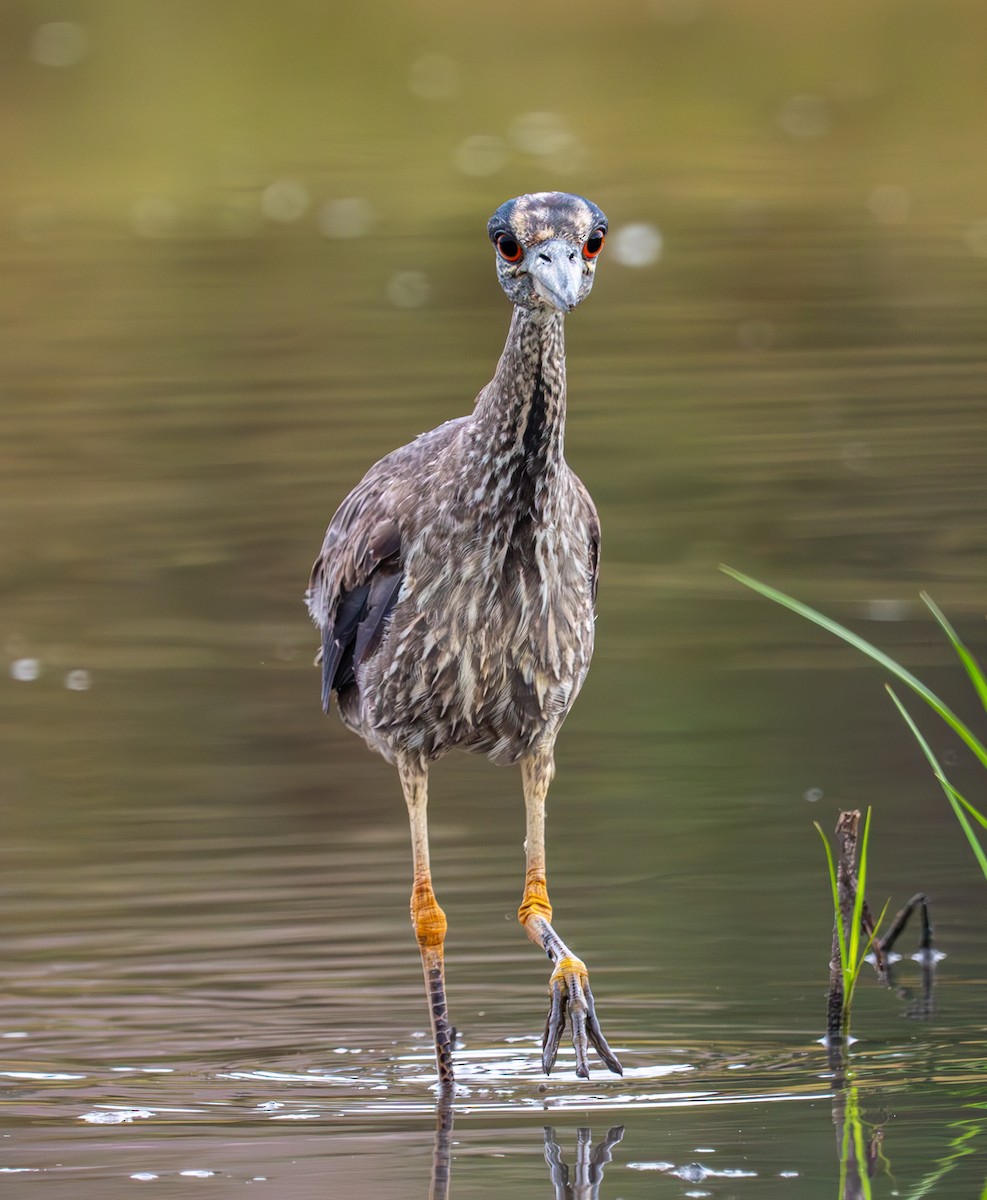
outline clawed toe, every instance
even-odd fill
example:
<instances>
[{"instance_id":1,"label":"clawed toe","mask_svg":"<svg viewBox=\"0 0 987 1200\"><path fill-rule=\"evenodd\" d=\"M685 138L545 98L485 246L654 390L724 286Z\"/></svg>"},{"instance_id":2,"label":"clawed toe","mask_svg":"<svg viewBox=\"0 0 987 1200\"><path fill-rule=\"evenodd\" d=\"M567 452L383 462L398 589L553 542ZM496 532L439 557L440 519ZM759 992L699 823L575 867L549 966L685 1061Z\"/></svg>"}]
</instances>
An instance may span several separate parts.
<instances>
[{"instance_id":1,"label":"clawed toe","mask_svg":"<svg viewBox=\"0 0 987 1200\"><path fill-rule=\"evenodd\" d=\"M542 1064L546 1075L550 1074L555 1062L565 1025L567 1011L569 1016L571 1037L576 1057L576 1075L582 1078L589 1078L588 1048L592 1044L606 1068L619 1075L623 1074L622 1066L610 1048L602 1032L595 1010L595 1004L585 965L575 958L567 957L559 962L550 980L550 1006L543 1041Z\"/></svg>"}]
</instances>

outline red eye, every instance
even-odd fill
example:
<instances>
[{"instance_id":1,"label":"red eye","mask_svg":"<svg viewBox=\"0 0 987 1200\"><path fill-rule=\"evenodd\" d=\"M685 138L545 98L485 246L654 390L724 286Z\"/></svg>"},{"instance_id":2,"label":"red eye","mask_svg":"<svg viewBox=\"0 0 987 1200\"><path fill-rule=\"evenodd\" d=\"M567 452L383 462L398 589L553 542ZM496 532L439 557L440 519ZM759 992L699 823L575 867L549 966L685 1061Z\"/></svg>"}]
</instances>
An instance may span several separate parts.
<instances>
[{"instance_id":1,"label":"red eye","mask_svg":"<svg viewBox=\"0 0 987 1200\"><path fill-rule=\"evenodd\" d=\"M509 263L518 263L523 257L523 250L519 243L508 234L504 233L497 236L496 242L497 248L502 258Z\"/></svg>"},{"instance_id":2,"label":"red eye","mask_svg":"<svg viewBox=\"0 0 987 1200\"><path fill-rule=\"evenodd\" d=\"M593 259L598 256L602 249L604 244L606 232L603 228L598 228L592 234L583 246L583 257L588 260Z\"/></svg>"}]
</instances>

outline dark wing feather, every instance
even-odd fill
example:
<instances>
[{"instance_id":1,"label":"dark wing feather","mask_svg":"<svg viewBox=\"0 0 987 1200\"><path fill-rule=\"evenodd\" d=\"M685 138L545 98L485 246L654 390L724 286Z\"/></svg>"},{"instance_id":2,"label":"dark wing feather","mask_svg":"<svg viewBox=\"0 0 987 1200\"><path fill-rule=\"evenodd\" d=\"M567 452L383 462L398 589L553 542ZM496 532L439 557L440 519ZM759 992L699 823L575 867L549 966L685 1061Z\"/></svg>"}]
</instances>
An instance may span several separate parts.
<instances>
[{"instance_id":1,"label":"dark wing feather","mask_svg":"<svg viewBox=\"0 0 987 1200\"><path fill-rule=\"evenodd\" d=\"M388 617L396 602L403 578L400 562L400 536L396 522L386 518L377 522L368 530L360 527L361 521L348 531L352 536L346 540L346 550L356 551L354 584L346 585L347 571L342 572L331 613L327 607L322 621L322 702L324 711L328 711L332 690L340 691L356 682L356 669L378 646ZM327 570L332 567L325 548L313 571L313 585L317 579L325 586ZM339 538L332 538L332 547L338 549ZM327 548L331 538L327 535Z\"/></svg>"},{"instance_id":2,"label":"dark wing feather","mask_svg":"<svg viewBox=\"0 0 987 1200\"><path fill-rule=\"evenodd\" d=\"M436 456L444 451L463 426L464 419L448 422L380 460L341 504L327 530L322 550L312 569L306 598L311 617L321 631L322 703L327 710L332 690L342 691L356 682L357 668L378 649L403 583L401 531L422 494L422 480L433 475Z\"/></svg>"}]
</instances>

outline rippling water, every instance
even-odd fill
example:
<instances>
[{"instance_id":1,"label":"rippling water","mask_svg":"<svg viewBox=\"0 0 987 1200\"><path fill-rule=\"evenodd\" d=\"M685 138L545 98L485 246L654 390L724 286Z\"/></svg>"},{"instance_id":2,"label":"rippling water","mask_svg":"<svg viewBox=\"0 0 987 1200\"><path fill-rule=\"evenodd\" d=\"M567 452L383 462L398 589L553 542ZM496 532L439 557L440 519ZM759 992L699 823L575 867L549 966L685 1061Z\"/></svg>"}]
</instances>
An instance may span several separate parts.
<instances>
[{"instance_id":1,"label":"rippling water","mask_svg":"<svg viewBox=\"0 0 987 1200\"><path fill-rule=\"evenodd\" d=\"M0 1173L6 1194L114 1198L151 1185L179 1197L256 1189L283 1198L445 1196L527 1196L849 1197L881 1196L980 1196L985 1182L987 1051L983 879L872 665L717 573L725 561L814 602L903 660L973 721L983 719L917 595L926 587L983 657L987 555L986 262L978 128L984 74L970 37L941 12L932 38L888 6L851 40L820 10L797 37L773 8L653 2L645 15L619 5L595 46L577 46L588 111L553 111L529 79L569 92L573 78L525 47L481 51L416 49L403 15L386 32L308 12L303 28L370 52L339 55L335 75L293 40L283 65L261 6L243 6L243 24L160 16L153 45L119 13L59 22L18 4L8 105L0 120L14 147L0 186L0 649L0 927ZM450 1112L436 1106L419 962L407 915L411 855L395 774L322 713L301 595L328 516L371 461L424 429L466 411L496 362L508 320L483 237L486 217L508 194L544 184L579 188L605 207L614 231L590 302L569 320L570 460L598 499L604 536L597 660L559 743L547 843L559 930L590 966L602 1022L627 1074L577 1080L567 1051L547 1081L538 1066L549 970L515 922L523 875L523 810L518 773L455 757L434 770L430 811L436 890L449 916L448 985L460 1086ZM941 960L930 1018L912 1019L922 977L907 933L896 993L862 979L846 1075L821 1047L831 918L824 860L811 821L874 807L869 890L873 907L928 892ZM174 88L162 47L177 30L211 68ZM976 798L984 786L958 746L923 722L958 787ZM255 143L230 131L250 96Z\"/></svg>"}]
</instances>

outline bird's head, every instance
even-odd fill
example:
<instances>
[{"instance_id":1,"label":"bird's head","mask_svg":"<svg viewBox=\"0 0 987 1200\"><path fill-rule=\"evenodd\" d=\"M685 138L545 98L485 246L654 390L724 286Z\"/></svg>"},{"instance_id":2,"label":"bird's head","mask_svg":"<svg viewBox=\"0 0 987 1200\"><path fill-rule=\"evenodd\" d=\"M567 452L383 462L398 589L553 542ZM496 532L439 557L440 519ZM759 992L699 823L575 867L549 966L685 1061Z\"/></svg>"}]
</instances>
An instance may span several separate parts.
<instances>
[{"instance_id":1,"label":"bird's head","mask_svg":"<svg viewBox=\"0 0 987 1200\"><path fill-rule=\"evenodd\" d=\"M608 226L606 217L598 207L580 196L561 192L525 194L501 204L488 223L488 233L496 251L499 281L509 298L520 307L569 312L587 296L592 287L597 259L602 249Z\"/></svg>"}]
</instances>

